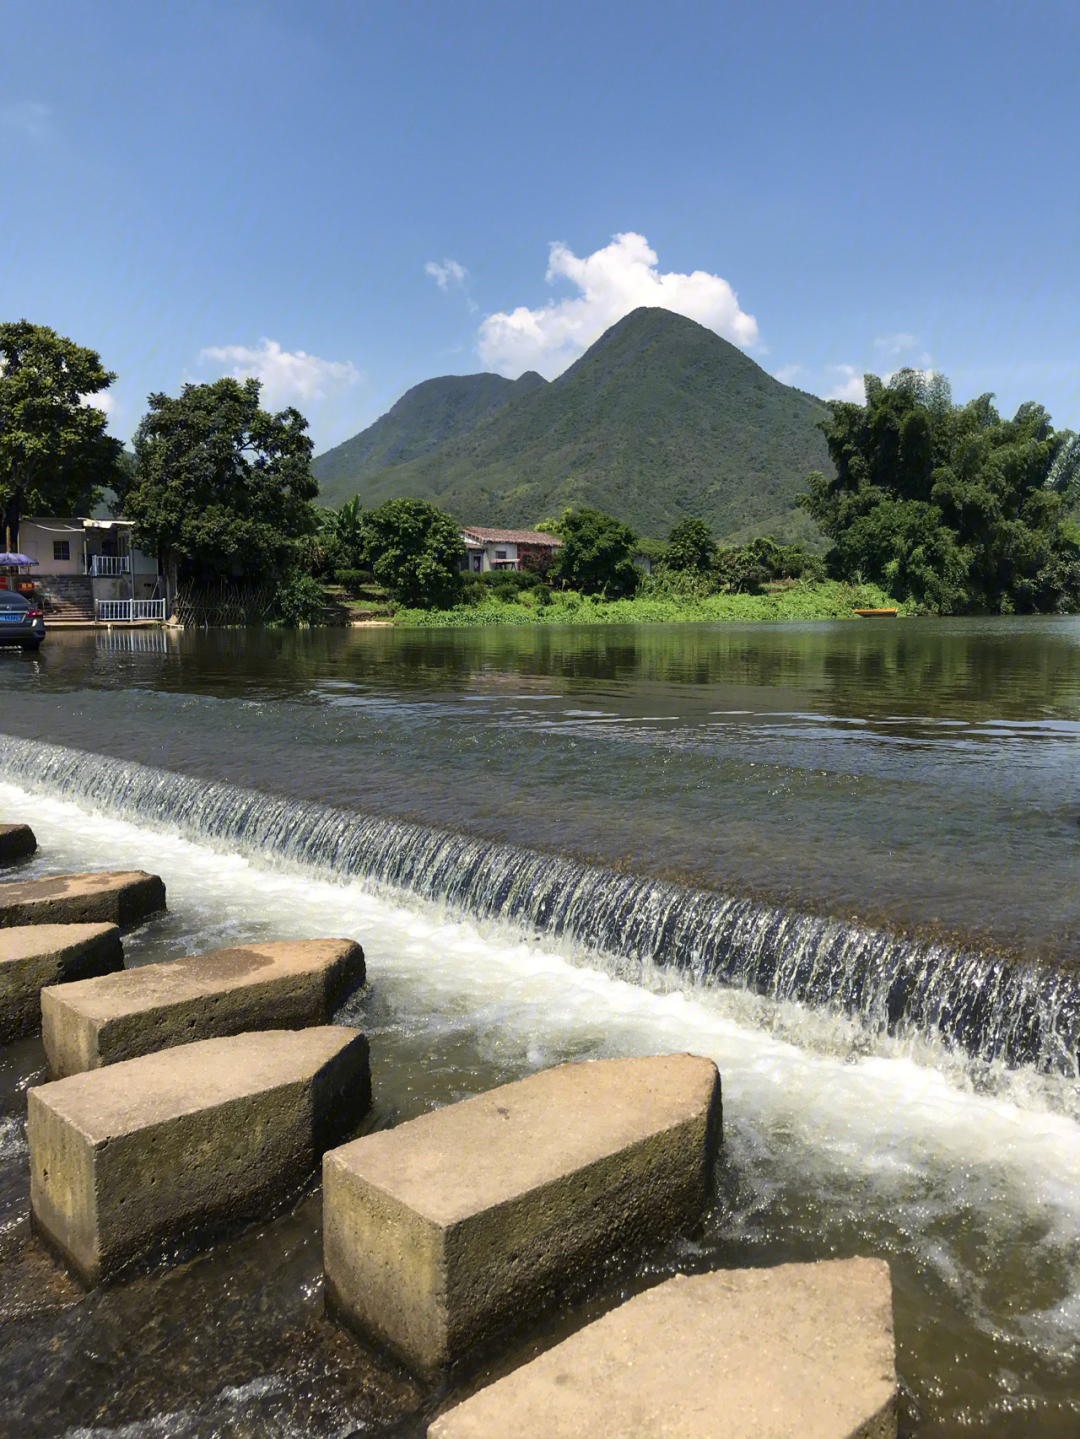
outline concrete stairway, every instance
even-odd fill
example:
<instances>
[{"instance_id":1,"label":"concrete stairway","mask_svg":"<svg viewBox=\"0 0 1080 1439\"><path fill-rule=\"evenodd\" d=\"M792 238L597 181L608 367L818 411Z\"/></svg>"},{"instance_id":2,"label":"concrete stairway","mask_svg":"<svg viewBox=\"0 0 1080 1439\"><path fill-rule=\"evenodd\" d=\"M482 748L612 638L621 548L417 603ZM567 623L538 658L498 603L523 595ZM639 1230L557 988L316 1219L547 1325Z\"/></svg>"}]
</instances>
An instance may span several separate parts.
<instances>
[{"instance_id":1,"label":"concrete stairway","mask_svg":"<svg viewBox=\"0 0 1080 1439\"><path fill-rule=\"evenodd\" d=\"M38 591L44 593L46 621L88 623L97 619L90 577L63 575L41 576L38 582Z\"/></svg>"}]
</instances>

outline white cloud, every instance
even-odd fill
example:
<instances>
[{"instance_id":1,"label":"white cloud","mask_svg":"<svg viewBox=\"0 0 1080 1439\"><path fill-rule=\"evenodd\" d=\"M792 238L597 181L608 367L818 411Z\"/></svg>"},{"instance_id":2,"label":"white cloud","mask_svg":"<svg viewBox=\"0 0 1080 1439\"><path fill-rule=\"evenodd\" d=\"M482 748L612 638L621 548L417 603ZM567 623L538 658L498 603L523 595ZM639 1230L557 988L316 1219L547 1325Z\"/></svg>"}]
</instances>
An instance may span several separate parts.
<instances>
[{"instance_id":1,"label":"white cloud","mask_svg":"<svg viewBox=\"0 0 1080 1439\"><path fill-rule=\"evenodd\" d=\"M829 373L836 376L832 388L822 397L828 400L850 401L862 405L866 402L863 374L850 365L842 364L828 367Z\"/></svg>"},{"instance_id":2,"label":"white cloud","mask_svg":"<svg viewBox=\"0 0 1080 1439\"><path fill-rule=\"evenodd\" d=\"M200 352L199 363L228 366L227 373L237 379L258 378L262 383L261 403L266 409L275 410L291 405L302 406L327 399L331 395L358 384L362 377L360 371L349 361L329 361L300 350L293 352L284 351L276 341L263 339L257 349L236 345L207 347Z\"/></svg>"},{"instance_id":3,"label":"white cloud","mask_svg":"<svg viewBox=\"0 0 1080 1439\"><path fill-rule=\"evenodd\" d=\"M115 416L119 408L116 397L107 391L102 391L80 396L80 402L82 406L95 408L110 416Z\"/></svg>"},{"instance_id":4,"label":"white cloud","mask_svg":"<svg viewBox=\"0 0 1080 1439\"><path fill-rule=\"evenodd\" d=\"M31 139L37 141L46 138L50 129L51 112L48 106L33 102L18 102L0 106L0 123L4 128L20 131Z\"/></svg>"},{"instance_id":5,"label":"white cloud","mask_svg":"<svg viewBox=\"0 0 1080 1439\"><path fill-rule=\"evenodd\" d=\"M898 332L894 334L875 338L874 347L884 355L896 358L911 356L915 364L925 369L931 365L932 356L925 349L917 356L911 355L919 346L919 338L910 332Z\"/></svg>"},{"instance_id":6,"label":"white cloud","mask_svg":"<svg viewBox=\"0 0 1080 1439\"><path fill-rule=\"evenodd\" d=\"M581 293L535 310L520 306L512 311L492 314L479 327L478 352L486 365L512 378L532 368L551 379L563 371L612 325L639 306L662 307L697 321L740 346L753 347L759 342L756 318L740 310L736 294L726 279L700 270L691 274L659 273L657 255L643 235L628 232L615 235L609 245L585 258L576 257L562 242L550 245L547 282L569 279Z\"/></svg>"},{"instance_id":7,"label":"white cloud","mask_svg":"<svg viewBox=\"0 0 1080 1439\"><path fill-rule=\"evenodd\" d=\"M793 385L798 377L802 374L804 367L800 364L796 363L783 366L775 372L774 377L783 384L788 385Z\"/></svg>"},{"instance_id":8,"label":"white cloud","mask_svg":"<svg viewBox=\"0 0 1080 1439\"><path fill-rule=\"evenodd\" d=\"M450 258L446 258L441 265L433 261L427 262L424 267L425 273L435 279L440 289L444 290L464 288L467 277L467 271L460 263Z\"/></svg>"},{"instance_id":9,"label":"white cloud","mask_svg":"<svg viewBox=\"0 0 1080 1439\"><path fill-rule=\"evenodd\" d=\"M908 352L918 344L916 336L908 332L898 332L894 334L876 338L874 342L875 348L888 354L898 355Z\"/></svg>"}]
</instances>

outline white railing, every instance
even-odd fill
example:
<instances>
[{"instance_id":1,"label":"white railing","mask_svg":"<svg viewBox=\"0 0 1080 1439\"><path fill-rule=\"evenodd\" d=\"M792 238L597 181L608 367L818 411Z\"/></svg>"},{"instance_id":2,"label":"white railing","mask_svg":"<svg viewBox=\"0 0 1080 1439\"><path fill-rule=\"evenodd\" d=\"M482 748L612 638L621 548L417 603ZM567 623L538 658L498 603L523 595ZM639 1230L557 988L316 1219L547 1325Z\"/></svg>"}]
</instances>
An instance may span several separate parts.
<instances>
[{"instance_id":1,"label":"white railing","mask_svg":"<svg viewBox=\"0 0 1080 1439\"><path fill-rule=\"evenodd\" d=\"M151 620L163 621L167 618L165 610L166 601L162 599L150 599L146 600L100 600L96 602L97 621L102 622L128 622Z\"/></svg>"},{"instance_id":2,"label":"white railing","mask_svg":"<svg viewBox=\"0 0 1080 1439\"><path fill-rule=\"evenodd\" d=\"M94 577L116 577L130 572L130 556L119 557L98 555L88 557L88 574Z\"/></svg>"}]
</instances>

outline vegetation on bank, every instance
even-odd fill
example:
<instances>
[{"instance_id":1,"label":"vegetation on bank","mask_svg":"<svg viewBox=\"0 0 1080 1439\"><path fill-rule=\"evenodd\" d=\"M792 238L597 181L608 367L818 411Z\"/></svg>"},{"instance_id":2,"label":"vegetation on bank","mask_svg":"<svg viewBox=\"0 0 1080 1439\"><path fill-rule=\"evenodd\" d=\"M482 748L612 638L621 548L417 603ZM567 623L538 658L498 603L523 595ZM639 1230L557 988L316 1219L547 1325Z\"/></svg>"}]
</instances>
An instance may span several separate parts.
<instances>
[{"instance_id":1,"label":"vegetation on bank","mask_svg":"<svg viewBox=\"0 0 1080 1439\"><path fill-rule=\"evenodd\" d=\"M953 404L946 377L907 369L885 382L866 375L866 404L833 403L829 418L821 422L837 474L812 473L800 502L834 543L827 557L830 574L847 579L868 578L909 601L937 613L1060 613L1080 610L1080 533L1070 517L1080 497L1080 439L1070 431L1055 432L1042 405L1023 403L1011 421L1002 420L987 393L963 406Z\"/></svg>"},{"instance_id":2,"label":"vegetation on bank","mask_svg":"<svg viewBox=\"0 0 1080 1439\"><path fill-rule=\"evenodd\" d=\"M652 592L610 600L573 591L553 591L542 601L536 591L525 591L510 601L491 594L475 604L464 603L447 610L401 608L394 615L394 624L410 627L480 627L498 625L574 625L740 621L812 621L851 618L853 608L890 608L898 603L873 584L853 585L833 580L797 581L758 594L730 593L704 595L699 598ZM899 605L900 613L914 613L911 605Z\"/></svg>"},{"instance_id":3,"label":"vegetation on bank","mask_svg":"<svg viewBox=\"0 0 1080 1439\"><path fill-rule=\"evenodd\" d=\"M820 424L837 474L810 473L800 504L833 542L826 556L767 537L722 546L704 519L684 515L664 540L642 537L618 517L578 503L534 524L562 541L553 552L526 554L523 572L465 574L465 549L457 519L425 499L391 498L367 510L356 495L337 509L319 508L306 419L295 409L266 412L256 379L183 386L178 397L153 394L130 453L106 433L106 413L91 402L115 380L96 355L44 326L0 323L0 517L15 546L20 515L86 513L111 490L114 513L134 521L137 547L156 555L195 613L240 614L240 621L293 626L342 623L362 606L408 625L574 624L736 619L823 619L895 604L904 613L1071 613L1080 611L1080 439L1069 431L1055 431L1043 407L1029 403L1003 421L988 396L954 406L945 377L905 369L887 382L866 376L866 405L834 402ZM671 324L653 315L647 325L664 333Z\"/></svg>"}]
</instances>

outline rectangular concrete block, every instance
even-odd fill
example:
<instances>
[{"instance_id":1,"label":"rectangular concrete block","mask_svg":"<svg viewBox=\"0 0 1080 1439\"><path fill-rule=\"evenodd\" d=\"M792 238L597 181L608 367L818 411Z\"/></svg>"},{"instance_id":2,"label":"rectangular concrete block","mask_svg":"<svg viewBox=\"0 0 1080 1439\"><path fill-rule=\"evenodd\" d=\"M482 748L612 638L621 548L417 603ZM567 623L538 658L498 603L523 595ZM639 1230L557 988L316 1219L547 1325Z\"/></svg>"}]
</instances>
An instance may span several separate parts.
<instances>
[{"instance_id":1,"label":"rectangular concrete block","mask_svg":"<svg viewBox=\"0 0 1080 1439\"><path fill-rule=\"evenodd\" d=\"M59 1078L180 1044L255 1030L301 1028L329 1023L337 1006L366 978L361 945L347 938L246 945L131 969L102 978L63 984L43 991L41 1002L43 1039L51 1075Z\"/></svg>"},{"instance_id":2,"label":"rectangular concrete block","mask_svg":"<svg viewBox=\"0 0 1080 1439\"><path fill-rule=\"evenodd\" d=\"M0 884L0 927L21 925L105 922L128 928L167 906L165 887L160 877L142 871L82 873Z\"/></svg>"},{"instance_id":3,"label":"rectangular concrete block","mask_svg":"<svg viewBox=\"0 0 1080 1439\"><path fill-rule=\"evenodd\" d=\"M852 1259L677 1277L639 1295L440 1416L428 1427L428 1439L685 1439L896 1439L897 1389L889 1269L884 1260Z\"/></svg>"},{"instance_id":4,"label":"rectangular concrete block","mask_svg":"<svg viewBox=\"0 0 1080 1439\"><path fill-rule=\"evenodd\" d=\"M613 1254L657 1242L697 1224L708 1201L720 1131L720 1082L714 1063L692 1055L670 1055L566 1064L341 1147L324 1157L324 1263L328 1309L349 1325L382 1343L423 1374L447 1370L551 1303L563 1289Z\"/></svg>"},{"instance_id":5,"label":"rectangular concrete block","mask_svg":"<svg viewBox=\"0 0 1080 1439\"><path fill-rule=\"evenodd\" d=\"M41 992L47 986L106 974L123 968L124 958L119 929L115 924L43 924L0 929L0 1043L37 1032L41 1026Z\"/></svg>"},{"instance_id":6,"label":"rectangular concrete block","mask_svg":"<svg viewBox=\"0 0 1080 1439\"><path fill-rule=\"evenodd\" d=\"M25 824L0 824L0 865L11 864L31 855L36 851L37 845L36 838L30 826Z\"/></svg>"},{"instance_id":7,"label":"rectangular concrete block","mask_svg":"<svg viewBox=\"0 0 1080 1439\"><path fill-rule=\"evenodd\" d=\"M315 1173L322 1153L354 1130L371 1103L368 1046L362 1034L345 1026L326 1026L296 1031L270 1031L191 1043L30 1089L27 1131L30 1152L32 1217L35 1227L90 1285L175 1243L207 1237L228 1222L265 1217L294 1196Z\"/></svg>"}]
</instances>

